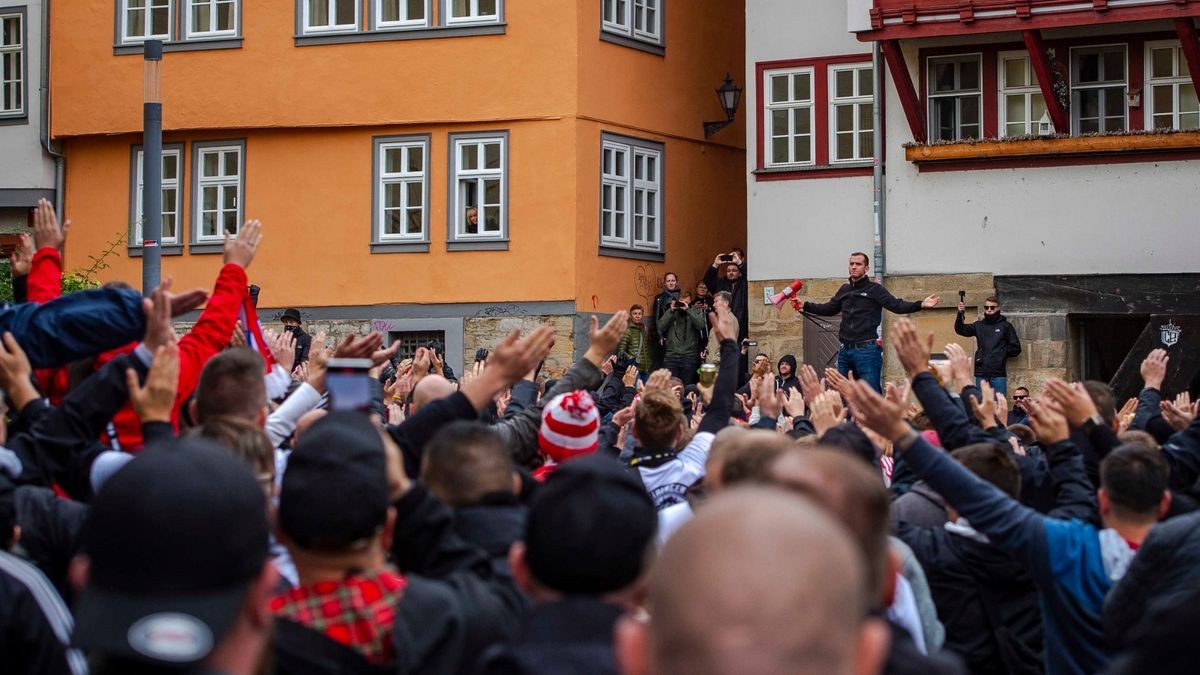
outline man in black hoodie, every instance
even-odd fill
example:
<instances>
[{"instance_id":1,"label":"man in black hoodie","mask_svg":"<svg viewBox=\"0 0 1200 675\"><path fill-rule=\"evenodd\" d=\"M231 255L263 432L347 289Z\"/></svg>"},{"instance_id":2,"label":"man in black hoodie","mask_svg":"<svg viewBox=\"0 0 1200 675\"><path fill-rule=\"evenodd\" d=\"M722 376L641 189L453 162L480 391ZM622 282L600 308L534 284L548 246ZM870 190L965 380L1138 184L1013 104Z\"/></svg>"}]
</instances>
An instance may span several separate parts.
<instances>
[{"instance_id":1,"label":"man in black hoodie","mask_svg":"<svg viewBox=\"0 0 1200 675\"><path fill-rule=\"evenodd\" d=\"M778 360L776 380L777 389L782 390L793 389L798 392L801 388L797 375L797 361L794 355L786 354Z\"/></svg>"},{"instance_id":2,"label":"man in black hoodie","mask_svg":"<svg viewBox=\"0 0 1200 675\"><path fill-rule=\"evenodd\" d=\"M964 323L965 307L963 302L958 303L958 311L955 323L955 332L959 335L967 337L975 337L977 342L974 371L977 385L982 381L988 381L997 393L1007 394L1006 360L1018 356L1021 351L1020 341L1015 329L1000 312L1000 304L996 296L990 296L985 300L984 309L985 313L984 318L969 324Z\"/></svg>"}]
</instances>

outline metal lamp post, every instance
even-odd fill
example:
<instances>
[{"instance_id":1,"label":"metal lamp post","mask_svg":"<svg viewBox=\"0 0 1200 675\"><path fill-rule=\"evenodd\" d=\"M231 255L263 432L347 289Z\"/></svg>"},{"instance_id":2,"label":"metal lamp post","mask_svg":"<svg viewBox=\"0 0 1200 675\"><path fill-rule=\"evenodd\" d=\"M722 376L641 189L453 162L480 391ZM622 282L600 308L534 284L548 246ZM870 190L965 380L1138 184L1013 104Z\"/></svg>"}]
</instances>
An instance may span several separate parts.
<instances>
[{"instance_id":1,"label":"metal lamp post","mask_svg":"<svg viewBox=\"0 0 1200 675\"><path fill-rule=\"evenodd\" d=\"M719 121L708 121L703 123L704 134L706 139L721 129L732 123L737 108L739 104L743 88L734 84L731 75L727 72L723 85L715 90L721 106L726 115L726 119Z\"/></svg>"},{"instance_id":2,"label":"metal lamp post","mask_svg":"<svg viewBox=\"0 0 1200 675\"><path fill-rule=\"evenodd\" d=\"M161 83L162 43L159 39L144 42L143 135L142 248L142 286L144 295L149 295L160 285L161 269L162 201L162 116Z\"/></svg>"}]
</instances>

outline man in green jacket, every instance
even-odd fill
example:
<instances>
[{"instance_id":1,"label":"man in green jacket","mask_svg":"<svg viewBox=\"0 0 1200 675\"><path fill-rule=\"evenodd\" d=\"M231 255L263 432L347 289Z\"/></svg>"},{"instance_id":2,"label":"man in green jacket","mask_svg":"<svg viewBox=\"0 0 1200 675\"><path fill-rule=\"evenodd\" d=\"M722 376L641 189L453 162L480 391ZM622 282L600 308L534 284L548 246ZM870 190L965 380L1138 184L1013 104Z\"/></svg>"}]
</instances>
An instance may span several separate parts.
<instances>
[{"instance_id":1,"label":"man in green jacket","mask_svg":"<svg viewBox=\"0 0 1200 675\"><path fill-rule=\"evenodd\" d=\"M658 332L665 338L663 367L669 369L674 377L678 378L686 385L695 383L698 364L697 354L700 330L704 326L705 318L700 308L691 308L692 295L685 290L677 300L672 301L668 309L658 321Z\"/></svg>"},{"instance_id":2,"label":"man in green jacket","mask_svg":"<svg viewBox=\"0 0 1200 675\"><path fill-rule=\"evenodd\" d=\"M651 349L651 339L644 321L644 308L640 305L636 304L630 307L628 327L618 347L618 357L622 359L621 354L628 355L637 366L640 378L644 380L653 369L653 355Z\"/></svg>"}]
</instances>

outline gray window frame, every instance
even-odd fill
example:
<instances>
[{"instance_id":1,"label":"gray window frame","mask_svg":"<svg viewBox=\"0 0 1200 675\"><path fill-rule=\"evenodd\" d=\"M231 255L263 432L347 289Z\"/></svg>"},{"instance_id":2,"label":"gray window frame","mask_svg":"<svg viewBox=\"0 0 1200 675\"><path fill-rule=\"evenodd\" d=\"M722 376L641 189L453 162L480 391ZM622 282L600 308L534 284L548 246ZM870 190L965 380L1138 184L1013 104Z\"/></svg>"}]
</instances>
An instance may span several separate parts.
<instances>
[{"instance_id":1,"label":"gray window frame","mask_svg":"<svg viewBox=\"0 0 1200 675\"><path fill-rule=\"evenodd\" d=\"M163 143L163 152L174 150L179 152L177 199L176 243L167 245L160 244L161 255L182 255L185 227L184 216L187 210L183 203L186 183L186 143ZM144 148L141 144L131 145L130 164L129 199L129 221L127 239L127 251L130 257L141 257L143 247L141 243L136 243L137 215L139 209L137 181L138 155Z\"/></svg>"},{"instance_id":2,"label":"gray window frame","mask_svg":"<svg viewBox=\"0 0 1200 675\"><path fill-rule=\"evenodd\" d=\"M633 7L635 0L626 0L629 4L629 30L626 32L607 27L604 20L604 0L599 0L598 4L599 24L599 40L642 51L659 56L665 56L667 15L666 10L667 0L658 0L657 12L659 19L659 29L657 39L636 36L633 23Z\"/></svg>"},{"instance_id":3,"label":"gray window frame","mask_svg":"<svg viewBox=\"0 0 1200 675\"><path fill-rule=\"evenodd\" d=\"M239 146L239 193L237 222L239 230L245 219L247 143L245 138L204 141L192 141L191 146L191 177L188 182L190 197L188 241L188 251L193 254L222 253L224 249L224 243L220 241L199 241L201 191L199 182L200 176L200 160L203 150L220 147Z\"/></svg>"},{"instance_id":4,"label":"gray window frame","mask_svg":"<svg viewBox=\"0 0 1200 675\"><path fill-rule=\"evenodd\" d=\"M955 137L951 139L942 139L948 142L956 142L982 138L984 134L984 63L982 52L969 52L932 56L925 58L926 86L924 94L926 100L927 126L931 140L935 140L936 123L935 104L938 99L955 99ZM978 86L975 91L958 89L948 92L934 92L935 83L932 74L933 64L940 62L952 62L960 65L969 60L975 60ZM962 99L973 98L977 100L978 117L976 124L966 126L978 126L978 133L974 137L962 135Z\"/></svg>"},{"instance_id":5,"label":"gray window frame","mask_svg":"<svg viewBox=\"0 0 1200 675\"><path fill-rule=\"evenodd\" d=\"M1085 91L1100 91L1098 126L1104 127L1106 117L1103 108L1109 94L1108 89L1123 88L1120 97L1122 105L1122 126L1117 129L1102 128L1098 132L1102 134L1127 131L1130 127L1130 108L1127 98L1129 91L1131 75L1130 71L1129 44L1125 42L1110 43L1071 47L1069 51L1070 113L1070 135L1077 136L1092 132L1080 132L1080 116L1082 106L1079 100L1080 94ZM1078 82L1079 64L1076 56L1081 53L1092 52L1101 53L1120 49L1123 57L1123 80L1119 83L1112 81L1104 81L1093 83L1082 83ZM1143 96L1147 93L1144 87Z\"/></svg>"},{"instance_id":6,"label":"gray window frame","mask_svg":"<svg viewBox=\"0 0 1200 675\"><path fill-rule=\"evenodd\" d=\"M432 143L430 134L418 134L374 136L372 140L372 194L370 253L424 253L430 251L430 208L431 163L430 152ZM381 180L382 150L384 145L394 143L421 143L423 147L424 177L423 182L423 236L421 240L399 241L382 239L381 229L382 223L380 219L382 208L381 200L383 195Z\"/></svg>"},{"instance_id":7,"label":"gray window frame","mask_svg":"<svg viewBox=\"0 0 1200 675\"><path fill-rule=\"evenodd\" d=\"M295 0L294 46L307 46L367 42L394 41L448 38L487 35L501 35L506 33L505 10L505 0L497 0L497 18L492 20L448 24L445 20L448 9L448 0L426 0L427 13L432 14L436 6L437 22L432 21L432 16L422 25L377 28L376 0L366 0L367 8L365 14L360 12L359 19L355 30L323 33L306 33L303 24L304 0Z\"/></svg>"},{"instance_id":8,"label":"gray window frame","mask_svg":"<svg viewBox=\"0 0 1200 675\"><path fill-rule=\"evenodd\" d=\"M243 8L246 0L236 0L236 18L237 32L234 36L196 37L186 37L186 7L188 0L170 0L170 40L163 40L163 52L195 51L229 49L240 49L243 43L244 19ZM124 19L123 10L127 0L114 0L114 55L127 55L144 54L144 40L124 41L123 23Z\"/></svg>"},{"instance_id":9,"label":"gray window frame","mask_svg":"<svg viewBox=\"0 0 1200 675\"><path fill-rule=\"evenodd\" d=\"M654 261L665 261L666 244L666 143L607 131L602 131L600 135L600 148L597 178L597 234L598 254L602 256ZM603 191L603 150L605 142L628 146L630 161L627 190L630 198L630 206L627 214L631 245L627 246L619 246L604 240L602 231ZM633 201L635 197L634 173L635 149L644 149L658 152L658 251L645 248L635 248L632 243L635 212Z\"/></svg>"},{"instance_id":10,"label":"gray window frame","mask_svg":"<svg viewBox=\"0 0 1200 675\"><path fill-rule=\"evenodd\" d=\"M0 112L0 126L27 124L29 119L29 96L30 90L29 73L28 14L26 6L11 6L7 7L0 7L0 15L9 16L19 16L21 23L21 46L20 50L21 62L22 105L20 112Z\"/></svg>"},{"instance_id":11,"label":"gray window frame","mask_svg":"<svg viewBox=\"0 0 1200 675\"><path fill-rule=\"evenodd\" d=\"M511 181L510 168L510 155L511 151L509 129L466 132L448 134L447 189L446 249L452 251L508 250L510 239L510 212L511 208L509 186ZM501 174L501 192L503 203L501 211L501 230L499 235L494 237L459 237L457 231L457 210L458 154L455 149L457 141L477 139L481 140L500 138L502 143Z\"/></svg>"}]
</instances>

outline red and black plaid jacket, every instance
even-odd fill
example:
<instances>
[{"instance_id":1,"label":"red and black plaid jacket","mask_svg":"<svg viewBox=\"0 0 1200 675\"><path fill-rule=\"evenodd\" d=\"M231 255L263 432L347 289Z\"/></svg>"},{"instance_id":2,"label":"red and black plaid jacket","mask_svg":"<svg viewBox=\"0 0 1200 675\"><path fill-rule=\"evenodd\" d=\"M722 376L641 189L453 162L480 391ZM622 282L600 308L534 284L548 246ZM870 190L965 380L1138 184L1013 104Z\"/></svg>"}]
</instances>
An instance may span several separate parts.
<instances>
[{"instance_id":1,"label":"red and black plaid jacket","mask_svg":"<svg viewBox=\"0 0 1200 675\"><path fill-rule=\"evenodd\" d=\"M361 653L370 663L385 664L393 662L395 655L392 637L396 605L403 595L407 579L392 570L382 569L349 576L341 581L324 581L291 590L271 598L270 609L275 616L291 620L313 630L322 632L328 637Z\"/></svg>"}]
</instances>

